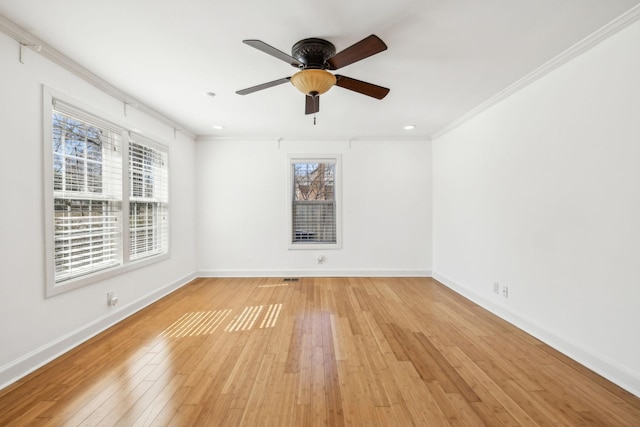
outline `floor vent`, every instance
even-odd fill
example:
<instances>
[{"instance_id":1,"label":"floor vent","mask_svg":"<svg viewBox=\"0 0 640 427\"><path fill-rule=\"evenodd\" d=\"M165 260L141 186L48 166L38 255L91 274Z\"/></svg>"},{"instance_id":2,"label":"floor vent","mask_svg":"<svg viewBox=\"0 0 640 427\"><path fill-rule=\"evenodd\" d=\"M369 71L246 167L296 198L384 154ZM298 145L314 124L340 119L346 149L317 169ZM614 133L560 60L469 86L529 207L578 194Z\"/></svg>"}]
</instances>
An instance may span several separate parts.
<instances>
[{"instance_id":1,"label":"floor vent","mask_svg":"<svg viewBox=\"0 0 640 427\"><path fill-rule=\"evenodd\" d=\"M283 278L283 281L286 282L298 282L299 280L299 278Z\"/></svg>"}]
</instances>

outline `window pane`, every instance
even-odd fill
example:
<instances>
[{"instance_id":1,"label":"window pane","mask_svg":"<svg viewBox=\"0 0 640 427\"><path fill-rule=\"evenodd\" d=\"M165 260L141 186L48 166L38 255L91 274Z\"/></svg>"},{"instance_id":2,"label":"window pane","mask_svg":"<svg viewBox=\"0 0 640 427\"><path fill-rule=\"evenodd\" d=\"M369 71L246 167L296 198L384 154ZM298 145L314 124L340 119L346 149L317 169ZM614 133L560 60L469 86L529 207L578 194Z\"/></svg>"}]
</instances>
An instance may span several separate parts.
<instances>
[{"instance_id":1,"label":"window pane","mask_svg":"<svg viewBox=\"0 0 640 427\"><path fill-rule=\"evenodd\" d=\"M336 243L336 237L335 203L331 202L314 202L302 201L293 203L293 242L320 243Z\"/></svg>"},{"instance_id":2,"label":"window pane","mask_svg":"<svg viewBox=\"0 0 640 427\"><path fill-rule=\"evenodd\" d=\"M59 199L55 199L54 203L55 221L55 237L54 244L56 281L61 281L93 272L119 264L120 209L117 203L104 201Z\"/></svg>"},{"instance_id":3,"label":"window pane","mask_svg":"<svg viewBox=\"0 0 640 427\"><path fill-rule=\"evenodd\" d=\"M90 116L81 118L54 110L52 117L52 134L54 198L54 281L58 283L121 264L121 229L122 217L121 206L122 184L121 137L118 133L93 124Z\"/></svg>"},{"instance_id":4,"label":"window pane","mask_svg":"<svg viewBox=\"0 0 640 427\"><path fill-rule=\"evenodd\" d=\"M147 145L136 136L136 141L130 142L129 161L129 198L130 202L129 223L130 246L129 251L130 259L134 260L168 252L168 180L167 153Z\"/></svg>"},{"instance_id":5,"label":"window pane","mask_svg":"<svg viewBox=\"0 0 640 427\"><path fill-rule=\"evenodd\" d=\"M334 185L335 163L293 163L294 173L294 200L334 200Z\"/></svg>"},{"instance_id":6,"label":"window pane","mask_svg":"<svg viewBox=\"0 0 640 427\"><path fill-rule=\"evenodd\" d=\"M337 243L336 228L335 181L335 162L329 162L315 163L311 162L292 163L293 169L292 242L296 243Z\"/></svg>"}]
</instances>

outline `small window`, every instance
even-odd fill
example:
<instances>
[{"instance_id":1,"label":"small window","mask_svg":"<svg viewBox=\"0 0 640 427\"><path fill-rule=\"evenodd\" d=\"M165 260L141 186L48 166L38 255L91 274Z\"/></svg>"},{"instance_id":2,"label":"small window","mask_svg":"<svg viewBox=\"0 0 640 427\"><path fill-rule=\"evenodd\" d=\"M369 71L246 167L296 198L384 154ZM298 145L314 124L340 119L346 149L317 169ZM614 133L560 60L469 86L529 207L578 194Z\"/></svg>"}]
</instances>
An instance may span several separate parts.
<instances>
[{"instance_id":1,"label":"small window","mask_svg":"<svg viewBox=\"0 0 640 427\"><path fill-rule=\"evenodd\" d=\"M290 248L310 249L315 248L339 248L339 219L340 219L338 207L338 157L328 158L290 158L291 185L290 183L291 208Z\"/></svg>"}]
</instances>

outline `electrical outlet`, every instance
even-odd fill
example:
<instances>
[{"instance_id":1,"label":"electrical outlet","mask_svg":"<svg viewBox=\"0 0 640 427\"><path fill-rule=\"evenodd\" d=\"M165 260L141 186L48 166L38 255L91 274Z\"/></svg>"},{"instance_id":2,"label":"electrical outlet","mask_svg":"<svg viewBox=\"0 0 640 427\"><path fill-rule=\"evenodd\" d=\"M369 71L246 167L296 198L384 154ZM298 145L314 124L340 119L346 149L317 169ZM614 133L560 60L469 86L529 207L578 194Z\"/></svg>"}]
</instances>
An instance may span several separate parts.
<instances>
[{"instance_id":1,"label":"electrical outlet","mask_svg":"<svg viewBox=\"0 0 640 427\"><path fill-rule=\"evenodd\" d=\"M500 294L500 286L498 282L494 282L493 285L493 292L498 295Z\"/></svg>"},{"instance_id":2,"label":"electrical outlet","mask_svg":"<svg viewBox=\"0 0 640 427\"><path fill-rule=\"evenodd\" d=\"M508 298L509 296L509 290L507 285L504 285L502 289L502 295L504 298Z\"/></svg>"},{"instance_id":3,"label":"electrical outlet","mask_svg":"<svg viewBox=\"0 0 640 427\"><path fill-rule=\"evenodd\" d=\"M109 292L107 292L107 304L110 306L115 306L118 302L118 298L113 290Z\"/></svg>"}]
</instances>

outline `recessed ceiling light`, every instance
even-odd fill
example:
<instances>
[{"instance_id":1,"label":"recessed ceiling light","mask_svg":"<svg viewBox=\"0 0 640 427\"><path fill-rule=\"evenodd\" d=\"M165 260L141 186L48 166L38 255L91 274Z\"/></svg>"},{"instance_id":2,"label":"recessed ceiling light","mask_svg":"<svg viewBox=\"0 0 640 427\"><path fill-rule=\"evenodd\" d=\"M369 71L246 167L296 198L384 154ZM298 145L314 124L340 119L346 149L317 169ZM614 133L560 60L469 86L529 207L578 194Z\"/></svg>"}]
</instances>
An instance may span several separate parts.
<instances>
[{"instance_id":1,"label":"recessed ceiling light","mask_svg":"<svg viewBox=\"0 0 640 427\"><path fill-rule=\"evenodd\" d=\"M205 96L206 95L210 97L214 97L217 95L213 92L205 92Z\"/></svg>"},{"instance_id":2,"label":"recessed ceiling light","mask_svg":"<svg viewBox=\"0 0 640 427\"><path fill-rule=\"evenodd\" d=\"M404 130L411 130L415 129L415 125L405 125L404 128Z\"/></svg>"},{"instance_id":3,"label":"recessed ceiling light","mask_svg":"<svg viewBox=\"0 0 640 427\"><path fill-rule=\"evenodd\" d=\"M224 126L220 125L214 125L213 128L217 130L221 130L224 129Z\"/></svg>"}]
</instances>

